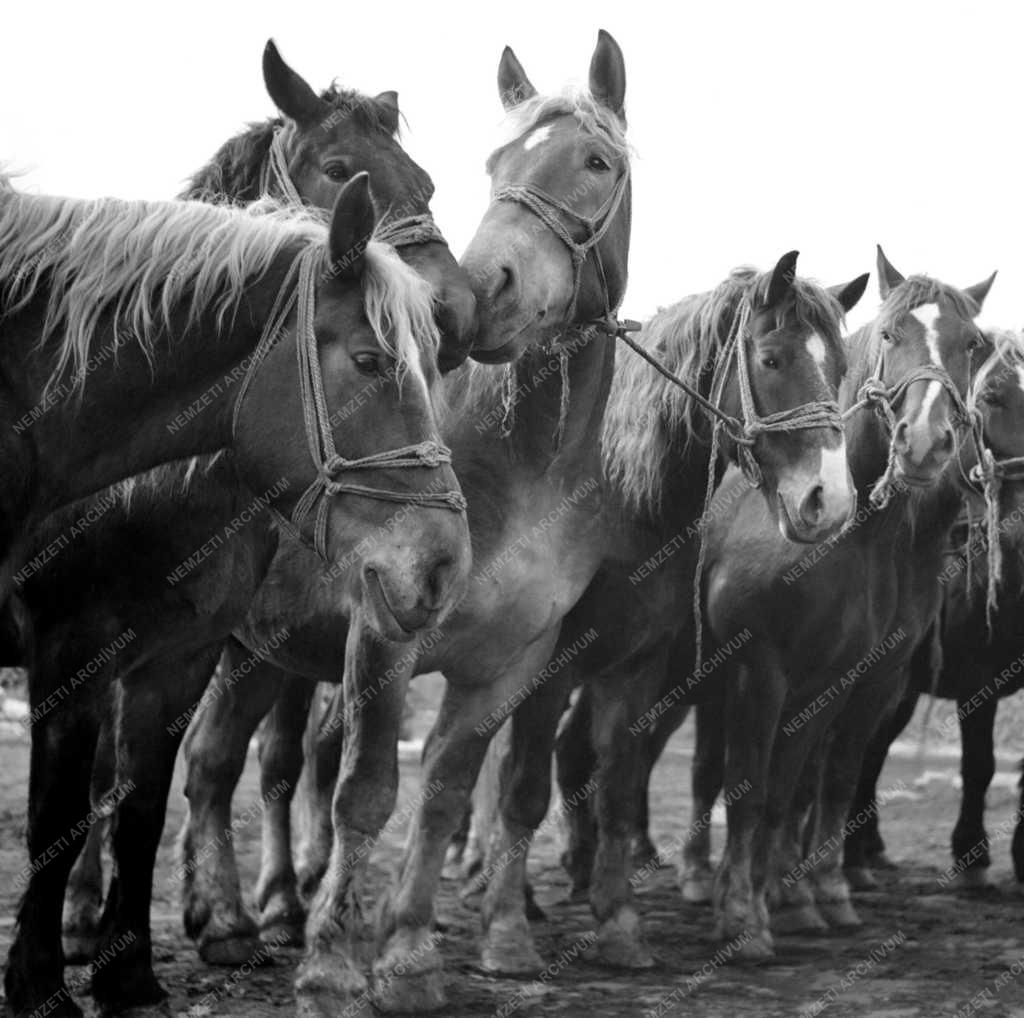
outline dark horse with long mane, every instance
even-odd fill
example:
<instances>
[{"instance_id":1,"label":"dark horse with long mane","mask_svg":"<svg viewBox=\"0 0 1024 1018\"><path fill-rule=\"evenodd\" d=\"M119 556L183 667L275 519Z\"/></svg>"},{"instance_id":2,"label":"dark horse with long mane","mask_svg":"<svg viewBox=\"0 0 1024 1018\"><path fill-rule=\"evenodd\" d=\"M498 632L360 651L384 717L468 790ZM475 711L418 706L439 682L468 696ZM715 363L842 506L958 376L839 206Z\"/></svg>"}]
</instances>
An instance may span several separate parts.
<instances>
[{"instance_id":1,"label":"dark horse with long mane","mask_svg":"<svg viewBox=\"0 0 1024 1018\"><path fill-rule=\"evenodd\" d=\"M1024 687L1024 615L1021 610L1024 591L1024 560L1020 551L1024 511L1020 458L1024 451L1024 345L1017 333L989 331L994 349L977 374L973 388L985 419L986 439L995 456L994 467L998 481L998 517L994 530L983 513L958 522L940 577L943 593L939 617L912 657L907 691L892 717L881 723L868 748L850 815L869 818L853 826L844 846L845 875L855 890L875 887L873 868L892 868L880 833L876 786L890 746L905 728L922 693L954 700L961 741L962 799L951 839L951 883L970 888L985 886L991 861L989 839L984 823L986 793L995 771L993 730L999 701ZM1012 860L1017 881L1024 882L1024 831L1019 810L1012 842ZM938 636L940 653L936 659L934 638ZM993 556L993 540L1000 546Z\"/></svg>"},{"instance_id":2,"label":"dark horse with long mane","mask_svg":"<svg viewBox=\"0 0 1024 1018\"><path fill-rule=\"evenodd\" d=\"M153 1003L164 996L151 969L148 910L153 864L179 732L161 730L148 742L144 722L162 703L197 700L216 662L223 640L240 621L273 556L279 538L266 513L267 484L241 484L236 457L220 457L137 479L123 498L111 492L50 518L34 539L37 552L20 573L38 640L31 672L33 756L29 843L33 860L68 829L79 832L56 858L31 873L6 980L9 1004L19 1014L52 999L58 1015L81 1014L61 982L60 904L67 875L87 828L89 773L80 763L90 757L107 707L107 683L115 671L125 679L117 737L119 764L134 786L118 808L113 847L119 864L110 890L101 941L131 944L95 975L92 992L108 1010ZM228 144L196 179L195 191L209 198L214 180L239 189L221 197L243 198L248 174L277 189L306 163L332 182L344 212L330 232L336 266L328 285L341 291L337 316L346 353L323 379L333 442L360 474L334 479L330 535L336 578L329 591L339 611L364 603L372 628L399 639L442 618L462 584L468 560L462 504L444 449L437 441L434 406L439 361L459 361L472 325L474 300L462 274L429 219L430 180L393 140L397 119L393 96L385 103L333 89L319 100L269 45L263 62L268 88L289 119L247 132L252 149L284 160L278 173L265 173L240 138ZM298 401L280 390L289 377L289 360L279 361L282 343L249 388L243 420L260 396L260 447L269 455L289 436L275 432L281 414ZM216 379L228 409L211 406L176 419L166 404L160 423L175 432L230 418L230 401L243 376L222 373ZM395 219L416 219L398 240L434 280L430 286L369 236L395 234ZM375 192L393 214L380 228L361 170L373 166ZM314 240L327 232L306 213L293 212L276 216L298 223ZM249 223L249 214L195 205L212 218ZM69 691L63 681L88 664L89 682ZM66 535L80 517L90 521L72 541ZM328 327L317 307L317 336ZM60 710L47 709L53 695L61 696ZM295 447L308 457L305 435ZM58 540L60 555L45 553ZM438 337L434 313L446 331Z\"/></svg>"}]
</instances>

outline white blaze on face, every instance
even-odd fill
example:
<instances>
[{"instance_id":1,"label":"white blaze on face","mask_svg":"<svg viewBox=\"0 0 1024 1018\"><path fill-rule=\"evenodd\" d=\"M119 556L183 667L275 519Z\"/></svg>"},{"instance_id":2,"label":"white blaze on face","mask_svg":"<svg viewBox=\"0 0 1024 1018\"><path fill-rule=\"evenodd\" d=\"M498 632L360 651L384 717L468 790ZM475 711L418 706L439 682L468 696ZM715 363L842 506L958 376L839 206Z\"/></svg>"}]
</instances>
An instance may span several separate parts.
<instances>
[{"instance_id":1,"label":"white blaze on face","mask_svg":"<svg viewBox=\"0 0 1024 1018\"><path fill-rule=\"evenodd\" d=\"M837 446L831 449L821 448L820 475L825 492L826 505L834 497L847 501L851 497L850 478L847 461L845 437L841 437Z\"/></svg>"},{"instance_id":2,"label":"white blaze on face","mask_svg":"<svg viewBox=\"0 0 1024 1018\"><path fill-rule=\"evenodd\" d=\"M816 365L823 380L825 379L825 365L827 358L827 349L824 341L820 335L816 333L812 333L805 343L806 349Z\"/></svg>"},{"instance_id":3,"label":"white blaze on face","mask_svg":"<svg viewBox=\"0 0 1024 1018\"><path fill-rule=\"evenodd\" d=\"M1018 384L1020 389L1024 392L1024 366L1017 365L1016 369L1016 373L1018 378Z\"/></svg>"},{"instance_id":4,"label":"white blaze on face","mask_svg":"<svg viewBox=\"0 0 1024 1018\"><path fill-rule=\"evenodd\" d=\"M936 323L941 313L937 303L928 303L913 309L910 313L921 325L925 332L925 340L933 366L942 367L942 359L938 344L938 332L936 328Z\"/></svg>"},{"instance_id":5,"label":"white blaze on face","mask_svg":"<svg viewBox=\"0 0 1024 1018\"><path fill-rule=\"evenodd\" d=\"M529 151L546 141L550 135L553 126L549 124L537 128L528 136L524 143L524 150Z\"/></svg>"}]
</instances>

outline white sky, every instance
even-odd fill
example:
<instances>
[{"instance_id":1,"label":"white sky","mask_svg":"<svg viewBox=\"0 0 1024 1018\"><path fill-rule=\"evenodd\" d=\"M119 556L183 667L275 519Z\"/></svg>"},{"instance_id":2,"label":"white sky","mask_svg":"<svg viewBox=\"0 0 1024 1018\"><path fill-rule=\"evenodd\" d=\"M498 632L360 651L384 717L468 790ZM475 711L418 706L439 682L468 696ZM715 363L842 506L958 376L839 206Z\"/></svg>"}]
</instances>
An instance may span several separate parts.
<instances>
[{"instance_id":1,"label":"white sky","mask_svg":"<svg viewBox=\"0 0 1024 1018\"><path fill-rule=\"evenodd\" d=\"M502 46L510 43L540 91L556 91L569 79L584 80L599 27L611 31L625 51L630 138L636 148L630 287L622 311L633 318L714 284L740 262L769 267L785 250L801 250L800 272L833 284L874 268L874 244L880 242L901 272L926 271L962 287L1001 269L983 319L1008 326L1024 326L1022 201L1021 44L1024 4L984 2L715 0L694 3L589 0L585 3L398 0L380 3L183 0L158 4L97 2L13 3L5 9L0 77L0 160L27 173L19 187L80 196L167 197L243 123L274 112L261 84L261 52L267 36L274 36L285 58L318 90L332 79L369 93L396 88L406 118L405 145L437 184L434 213L457 255L463 250L485 208L488 187L482 166L502 117L494 80ZM878 302L875 278L853 323L863 320Z\"/></svg>"}]
</instances>

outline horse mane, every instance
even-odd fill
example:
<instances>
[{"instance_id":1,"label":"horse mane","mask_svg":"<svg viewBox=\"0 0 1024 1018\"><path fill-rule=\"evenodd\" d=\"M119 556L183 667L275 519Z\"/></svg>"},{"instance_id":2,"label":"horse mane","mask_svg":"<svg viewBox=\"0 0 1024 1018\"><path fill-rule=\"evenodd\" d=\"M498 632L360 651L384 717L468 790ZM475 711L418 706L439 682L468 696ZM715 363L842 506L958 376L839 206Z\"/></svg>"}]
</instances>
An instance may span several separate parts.
<instances>
[{"instance_id":1,"label":"horse mane","mask_svg":"<svg viewBox=\"0 0 1024 1018\"><path fill-rule=\"evenodd\" d=\"M120 346L122 330L150 356L156 327L170 327L173 312L187 301L186 329L196 324L201 315L212 310L220 323L235 310L250 281L261 278L288 244L326 246L326 229L319 215L267 202L245 208L190 202L133 202L107 198L88 201L58 197L25 195L5 186L0 187L0 304L8 315L25 308L48 280L49 296L40 344L61 330L63 338L48 387L70 368L74 390L85 386L93 337L104 312L113 311L116 344ZM396 359L399 370L420 371L419 343L433 355L439 346L430 285L401 261L390 247L372 240L366 248L363 287L367 316L382 348Z\"/></svg>"},{"instance_id":2,"label":"horse mane","mask_svg":"<svg viewBox=\"0 0 1024 1018\"><path fill-rule=\"evenodd\" d=\"M605 477L622 492L627 504L638 509L658 507L664 478L680 448L685 449L703 426L703 410L682 390L630 351L617 350L614 376L602 427L601 444ZM634 338L672 373L706 392L720 351L732 330L741 299L746 297L755 308L764 300L772 274L741 266L711 292L690 296L656 313ZM814 282L797 277L789 295L774 312L776 329L793 320L821 335L845 371L845 354L840 330L845 316L840 303L826 290Z\"/></svg>"},{"instance_id":3,"label":"horse mane","mask_svg":"<svg viewBox=\"0 0 1024 1018\"><path fill-rule=\"evenodd\" d=\"M603 138L623 160L629 160L633 151L626 138L624 121L608 108L596 100L589 91L581 88L569 88L560 93L546 96L537 95L523 101L509 110L503 122L499 143L487 160L486 169L490 174L495 160L504 148L533 129L558 116L571 115L576 118L582 129Z\"/></svg>"},{"instance_id":4,"label":"horse mane","mask_svg":"<svg viewBox=\"0 0 1024 1018\"><path fill-rule=\"evenodd\" d=\"M172 311L188 300L187 329L211 308L220 322L236 307L249 281L263 276L277 255L289 244L325 244L326 232L322 222L301 210L263 206L252 210L190 202L127 201L109 198L86 200L5 191L0 197L0 298L6 315L25 308L48 278L49 296L40 344L60 330L64 335L48 387L70 367L76 389L84 384L92 339L104 312L113 311L115 332L125 329L149 357L152 350L154 325L170 326Z\"/></svg>"},{"instance_id":5,"label":"horse mane","mask_svg":"<svg viewBox=\"0 0 1024 1018\"><path fill-rule=\"evenodd\" d=\"M246 204L261 198L263 173L267 157L275 132L285 127L284 117L277 116L261 121L249 123L246 128L223 144L208 162L191 177L181 194L181 198L217 203L227 201ZM323 121L328 122L332 116L353 120L361 128L369 132L378 131L390 132L386 125L384 110L376 100L357 91L342 88L334 83L320 94L320 99L331 109Z\"/></svg>"}]
</instances>

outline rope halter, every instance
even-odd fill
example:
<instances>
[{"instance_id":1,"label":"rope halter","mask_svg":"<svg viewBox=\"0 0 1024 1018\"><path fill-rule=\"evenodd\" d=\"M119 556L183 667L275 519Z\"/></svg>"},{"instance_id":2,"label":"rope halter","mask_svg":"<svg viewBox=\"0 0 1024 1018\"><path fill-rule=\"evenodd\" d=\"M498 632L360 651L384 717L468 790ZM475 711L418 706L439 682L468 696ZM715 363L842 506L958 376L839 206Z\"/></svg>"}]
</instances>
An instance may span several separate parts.
<instances>
[{"instance_id":1,"label":"rope halter","mask_svg":"<svg viewBox=\"0 0 1024 1018\"><path fill-rule=\"evenodd\" d=\"M874 370L858 391L856 401L841 415L844 421L865 407L872 407L890 437L885 470L873 487L869 497L871 504L877 509L885 508L898 487L895 436L897 422L894 407L905 395L910 386L916 382L929 380L938 382L946 391L954 407L954 418L957 428L971 427L973 414L950 375L943 367L932 364L922 364L910 370L898 381L890 386L886 385L883 376L885 346L880 349Z\"/></svg>"},{"instance_id":2,"label":"rope halter","mask_svg":"<svg viewBox=\"0 0 1024 1018\"><path fill-rule=\"evenodd\" d=\"M993 613L998 604L998 589L1002 576L1002 528L999 515L1001 491L1004 483L1019 483L1024 481L1024 456L1008 457L997 457L986 443L984 429L984 417L977 404L976 386L972 384L968 396L970 432L978 461L968 469L963 465L962 448L957 449L957 464L961 480L967 494L981 495L985 506L984 523L987 548L987 566L986 621L990 637L993 631ZM975 377L981 379L987 377L987 366L1001 356L996 350ZM968 534L974 529L968 502L967 509ZM968 554L971 541L968 537Z\"/></svg>"},{"instance_id":3,"label":"rope halter","mask_svg":"<svg viewBox=\"0 0 1024 1018\"><path fill-rule=\"evenodd\" d=\"M608 197L593 216L586 216L574 209L565 201L530 183L511 184L498 189L492 196L492 205L503 201L521 204L546 225L570 252L573 275L572 293L566 315L567 322L574 324L584 266L593 250L604 304L604 316L592 325L614 319L608 283L598 245L610 228L622 204L629 185L630 174L628 162ZM562 217L567 218L583 228L584 239L578 242Z\"/></svg>"},{"instance_id":4,"label":"rope halter","mask_svg":"<svg viewBox=\"0 0 1024 1018\"><path fill-rule=\"evenodd\" d=\"M430 440L350 460L337 453L327 404L314 326L316 269L321 264L322 252L316 245L306 248L293 262L277 294L272 310L243 380L234 408L232 434L234 439L245 397L260 366L283 333L292 309L296 308L296 346L305 431L316 476L300 497L289 521L277 513L277 518L287 532L302 541L301 528L307 517L315 511L313 546L322 559L327 559L327 527L330 499L344 492L389 502L442 508L464 513L467 504L461 491L400 491L369 486L345 479L348 474L375 469L424 468L435 469L452 462L450 449L438 442Z\"/></svg>"}]
</instances>

